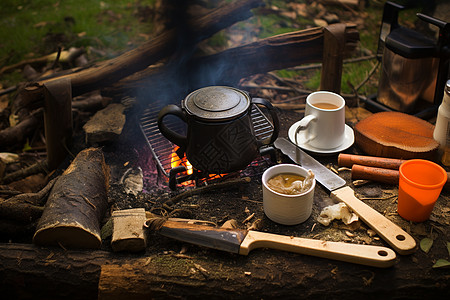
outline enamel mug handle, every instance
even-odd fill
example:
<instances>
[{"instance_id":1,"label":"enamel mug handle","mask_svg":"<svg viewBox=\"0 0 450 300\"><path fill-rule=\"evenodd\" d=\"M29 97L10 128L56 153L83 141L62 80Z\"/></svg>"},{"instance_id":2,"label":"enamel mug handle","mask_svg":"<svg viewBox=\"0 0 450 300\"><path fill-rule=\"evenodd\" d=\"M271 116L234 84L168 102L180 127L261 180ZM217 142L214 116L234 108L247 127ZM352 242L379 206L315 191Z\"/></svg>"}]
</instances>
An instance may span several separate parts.
<instances>
[{"instance_id":1,"label":"enamel mug handle","mask_svg":"<svg viewBox=\"0 0 450 300\"><path fill-rule=\"evenodd\" d=\"M301 119L297 128L294 135L295 139L295 142L298 146L298 140L297 142L299 132L301 131L305 131L309 133L307 134L305 132L306 137L305 141L306 143L315 138L315 136L312 136L309 130L308 132L307 130L310 125L312 121L316 121L316 116L310 114Z\"/></svg>"}]
</instances>

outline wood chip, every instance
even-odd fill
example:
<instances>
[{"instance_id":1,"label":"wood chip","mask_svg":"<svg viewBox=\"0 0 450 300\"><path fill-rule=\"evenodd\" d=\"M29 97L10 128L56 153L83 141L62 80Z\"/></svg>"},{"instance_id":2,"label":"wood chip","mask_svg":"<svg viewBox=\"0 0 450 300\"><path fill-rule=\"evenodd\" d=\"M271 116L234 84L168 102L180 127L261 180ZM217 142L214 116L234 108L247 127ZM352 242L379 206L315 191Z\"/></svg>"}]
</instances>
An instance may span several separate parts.
<instances>
[{"instance_id":1,"label":"wood chip","mask_svg":"<svg viewBox=\"0 0 450 300\"><path fill-rule=\"evenodd\" d=\"M373 230L371 229L369 229L368 228L367 233L370 237L374 237L377 233Z\"/></svg>"},{"instance_id":2,"label":"wood chip","mask_svg":"<svg viewBox=\"0 0 450 300\"><path fill-rule=\"evenodd\" d=\"M247 222L252 219L255 215L255 213L252 213L252 214L242 221L242 225L243 224Z\"/></svg>"}]
</instances>

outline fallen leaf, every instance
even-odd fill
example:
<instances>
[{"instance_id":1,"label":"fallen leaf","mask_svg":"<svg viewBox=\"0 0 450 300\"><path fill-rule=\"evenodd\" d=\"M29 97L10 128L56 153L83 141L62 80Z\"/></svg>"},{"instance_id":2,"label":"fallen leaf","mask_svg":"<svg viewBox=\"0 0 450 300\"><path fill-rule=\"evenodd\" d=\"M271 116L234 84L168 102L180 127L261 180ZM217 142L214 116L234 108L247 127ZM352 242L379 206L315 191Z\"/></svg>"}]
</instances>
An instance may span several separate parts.
<instances>
[{"instance_id":1,"label":"fallen leaf","mask_svg":"<svg viewBox=\"0 0 450 300\"><path fill-rule=\"evenodd\" d=\"M432 268L439 268L448 267L450 266L450 262L444 259L438 259L434 265L433 264Z\"/></svg>"},{"instance_id":2,"label":"fallen leaf","mask_svg":"<svg viewBox=\"0 0 450 300\"><path fill-rule=\"evenodd\" d=\"M33 25L35 26L32 27L37 28L43 27L47 25L47 22L43 21L41 22L39 22Z\"/></svg>"},{"instance_id":3,"label":"fallen leaf","mask_svg":"<svg viewBox=\"0 0 450 300\"><path fill-rule=\"evenodd\" d=\"M433 244L433 240L429 238L425 238L420 241L420 247L423 252L428 253L431 248Z\"/></svg>"},{"instance_id":4,"label":"fallen leaf","mask_svg":"<svg viewBox=\"0 0 450 300\"><path fill-rule=\"evenodd\" d=\"M447 242L447 249L450 256L450 242Z\"/></svg>"}]
</instances>

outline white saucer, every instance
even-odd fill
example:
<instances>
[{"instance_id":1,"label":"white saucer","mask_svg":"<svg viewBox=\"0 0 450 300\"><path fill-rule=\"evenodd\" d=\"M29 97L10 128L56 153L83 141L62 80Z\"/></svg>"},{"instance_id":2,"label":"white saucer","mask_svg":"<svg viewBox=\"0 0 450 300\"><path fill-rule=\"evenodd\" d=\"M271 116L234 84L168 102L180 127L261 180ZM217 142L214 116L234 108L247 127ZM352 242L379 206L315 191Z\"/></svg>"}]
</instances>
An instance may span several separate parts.
<instances>
[{"instance_id":1,"label":"white saucer","mask_svg":"<svg viewBox=\"0 0 450 300\"><path fill-rule=\"evenodd\" d=\"M314 147L306 143L299 140L297 145L304 150L319 154L334 154L345 150L352 146L355 140L354 135L353 129L345 123L344 143L339 146L335 148L329 149L322 149ZM298 121L291 126L288 132L289 139L295 144L295 132L298 126L300 121ZM300 138L300 135L297 137Z\"/></svg>"}]
</instances>

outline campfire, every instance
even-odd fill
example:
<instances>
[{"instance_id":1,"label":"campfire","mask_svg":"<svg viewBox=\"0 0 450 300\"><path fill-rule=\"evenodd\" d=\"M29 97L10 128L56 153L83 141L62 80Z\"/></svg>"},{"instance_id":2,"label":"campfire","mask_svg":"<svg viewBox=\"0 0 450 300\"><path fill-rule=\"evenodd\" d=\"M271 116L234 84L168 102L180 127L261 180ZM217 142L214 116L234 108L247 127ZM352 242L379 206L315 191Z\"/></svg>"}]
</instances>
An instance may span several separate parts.
<instances>
[{"instance_id":1,"label":"campfire","mask_svg":"<svg viewBox=\"0 0 450 300\"><path fill-rule=\"evenodd\" d=\"M175 189L178 184L187 185L195 184L199 185L208 180L216 180L225 177L229 177L233 175L227 173L219 174L206 174L194 169L184 155L184 153L179 153L179 147L175 145L168 140L159 132L157 124L157 116L163 105L154 103L145 109L140 119L140 127L146 139L149 148L155 159L160 171L169 181L169 185L171 189ZM251 110L251 118L253 123L256 139L267 139L273 132L273 127L271 123L258 106L254 105ZM182 123L173 119L169 125L174 131L183 132L185 129ZM262 148L263 155L272 155L270 147Z\"/></svg>"}]
</instances>

